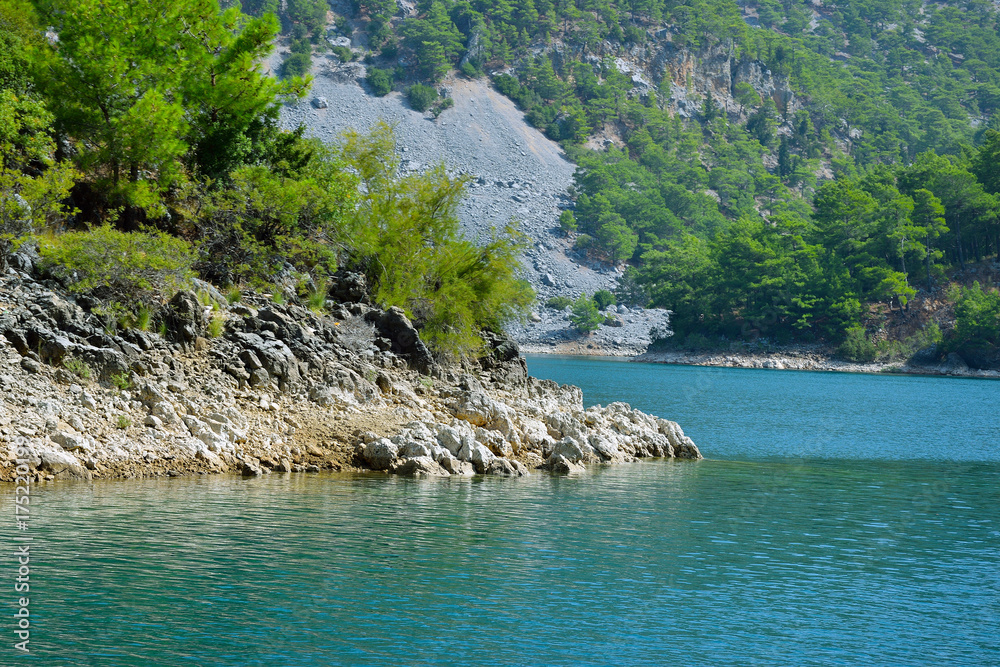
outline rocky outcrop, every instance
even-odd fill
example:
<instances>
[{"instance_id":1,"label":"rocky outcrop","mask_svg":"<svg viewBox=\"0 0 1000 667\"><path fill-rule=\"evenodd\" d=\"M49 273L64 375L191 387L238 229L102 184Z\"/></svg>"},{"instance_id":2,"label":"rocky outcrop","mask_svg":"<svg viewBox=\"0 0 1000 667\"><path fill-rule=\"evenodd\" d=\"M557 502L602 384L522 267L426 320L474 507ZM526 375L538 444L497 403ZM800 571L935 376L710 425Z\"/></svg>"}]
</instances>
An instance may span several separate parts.
<instances>
[{"instance_id":1,"label":"rocky outcrop","mask_svg":"<svg viewBox=\"0 0 1000 667\"><path fill-rule=\"evenodd\" d=\"M327 316L251 294L238 304L215 303L215 316L225 319L220 337L208 338L207 313L214 307L201 305L193 293L180 293L164 308L165 336L142 331L113 332L72 297L17 273L0 278L0 480L12 480L16 459L26 460L36 479L79 479L228 472L254 477L274 472L367 469L414 476L489 475L519 477L537 468L572 474L587 464L622 463L650 456L699 459L698 450L674 423L643 414L622 403L584 408L580 389L530 378L515 343L504 335L486 334L487 353L478 363L447 367L436 364L412 323L400 309L380 310L358 302L335 304Z\"/></svg>"}]
</instances>

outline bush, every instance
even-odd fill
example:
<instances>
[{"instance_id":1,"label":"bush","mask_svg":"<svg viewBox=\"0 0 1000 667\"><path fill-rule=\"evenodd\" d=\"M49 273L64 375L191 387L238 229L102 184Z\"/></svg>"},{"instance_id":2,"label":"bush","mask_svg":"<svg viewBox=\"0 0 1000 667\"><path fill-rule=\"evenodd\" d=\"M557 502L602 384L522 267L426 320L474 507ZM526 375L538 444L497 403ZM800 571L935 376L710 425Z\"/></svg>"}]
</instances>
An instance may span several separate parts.
<instances>
[{"instance_id":1,"label":"bush","mask_svg":"<svg viewBox=\"0 0 1000 667\"><path fill-rule=\"evenodd\" d=\"M578 227L574 214L570 211L566 210L561 213L559 217L559 221L560 229L565 236L567 236L571 233L576 231Z\"/></svg>"},{"instance_id":2,"label":"bush","mask_svg":"<svg viewBox=\"0 0 1000 667\"><path fill-rule=\"evenodd\" d=\"M219 312L212 315L207 327L207 334L209 338L219 338L223 334L225 321L223 316Z\"/></svg>"},{"instance_id":3,"label":"bush","mask_svg":"<svg viewBox=\"0 0 1000 667\"><path fill-rule=\"evenodd\" d=\"M463 75L471 79L475 79L480 77L483 75L482 71L471 62L467 60L461 64L460 69Z\"/></svg>"},{"instance_id":4,"label":"bush","mask_svg":"<svg viewBox=\"0 0 1000 667\"><path fill-rule=\"evenodd\" d=\"M607 290L602 290L595 291L593 298L599 310L604 311L608 306L616 304L616 299L614 294Z\"/></svg>"},{"instance_id":5,"label":"bush","mask_svg":"<svg viewBox=\"0 0 1000 667\"><path fill-rule=\"evenodd\" d=\"M443 111L454 106L454 100L450 97L444 97L432 106L432 113L435 118L439 117Z\"/></svg>"},{"instance_id":6,"label":"bush","mask_svg":"<svg viewBox=\"0 0 1000 667\"><path fill-rule=\"evenodd\" d=\"M341 46L335 46L330 50L344 63L350 62L354 58L354 54L349 47Z\"/></svg>"},{"instance_id":7,"label":"bush","mask_svg":"<svg viewBox=\"0 0 1000 667\"><path fill-rule=\"evenodd\" d=\"M69 371L78 377L84 380L89 380L93 374L93 370L86 362L79 358L75 357L68 357L63 362L63 366Z\"/></svg>"},{"instance_id":8,"label":"bush","mask_svg":"<svg viewBox=\"0 0 1000 667\"><path fill-rule=\"evenodd\" d=\"M116 388L122 391L125 391L131 388L131 381L130 376L126 373L111 374L110 380L111 384Z\"/></svg>"},{"instance_id":9,"label":"bush","mask_svg":"<svg viewBox=\"0 0 1000 667\"><path fill-rule=\"evenodd\" d=\"M557 296L549 299L546 303L547 307L558 310L563 310L574 302L569 298L564 296Z\"/></svg>"},{"instance_id":10,"label":"bush","mask_svg":"<svg viewBox=\"0 0 1000 667\"><path fill-rule=\"evenodd\" d=\"M348 227L352 254L358 265L365 267L375 300L383 307L401 306L415 322L428 346L438 354L454 356L480 352L484 343L478 332L485 330L500 331L506 322L524 316L536 297L528 284L519 278L521 257L528 239L513 228L495 230L488 242L477 245L462 237L457 212L469 178L465 176L453 177L440 165L423 173L402 177L398 172L398 155L391 127L381 122L367 137L348 131L344 153L349 165L362 177L361 198Z\"/></svg>"},{"instance_id":11,"label":"bush","mask_svg":"<svg viewBox=\"0 0 1000 667\"><path fill-rule=\"evenodd\" d=\"M282 74L286 77L302 76L308 73L311 67L311 55L303 53L292 53L284 62L282 68Z\"/></svg>"},{"instance_id":12,"label":"bush","mask_svg":"<svg viewBox=\"0 0 1000 667\"><path fill-rule=\"evenodd\" d=\"M598 313L597 305L594 300L582 294L573 304L573 311L570 317L570 321L580 333L589 333L598 329L604 318Z\"/></svg>"},{"instance_id":13,"label":"bush","mask_svg":"<svg viewBox=\"0 0 1000 667\"><path fill-rule=\"evenodd\" d=\"M587 234L581 234L576 240L574 244L574 250L585 250L591 248L594 244L594 238Z\"/></svg>"},{"instance_id":14,"label":"bush","mask_svg":"<svg viewBox=\"0 0 1000 667\"><path fill-rule=\"evenodd\" d=\"M375 95L379 97L385 96L392 91L393 85L392 70L385 70L377 68L370 68L367 78L367 81L372 88Z\"/></svg>"},{"instance_id":15,"label":"bush","mask_svg":"<svg viewBox=\"0 0 1000 667\"><path fill-rule=\"evenodd\" d=\"M878 348L867 336L863 327L856 326L847 329L845 339L838 349L838 354L846 360L854 362L873 362L878 354Z\"/></svg>"},{"instance_id":16,"label":"bush","mask_svg":"<svg viewBox=\"0 0 1000 667\"><path fill-rule=\"evenodd\" d=\"M194 259L189 243L162 232L120 232L106 225L87 231L78 231L42 238L40 244L42 267L64 282L72 292L93 293L106 300L129 304L157 304L176 291L189 285L193 277L192 267Z\"/></svg>"},{"instance_id":17,"label":"bush","mask_svg":"<svg viewBox=\"0 0 1000 667\"><path fill-rule=\"evenodd\" d=\"M955 304L955 324L954 343L956 347L979 347L1000 345L1000 293L996 290L983 290L978 281L971 288L963 288Z\"/></svg>"},{"instance_id":18,"label":"bush","mask_svg":"<svg viewBox=\"0 0 1000 667\"><path fill-rule=\"evenodd\" d=\"M406 91L411 108L419 112L423 112L430 108L432 104L436 101L438 94L433 87L422 84L414 84Z\"/></svg>"}]
</instances>

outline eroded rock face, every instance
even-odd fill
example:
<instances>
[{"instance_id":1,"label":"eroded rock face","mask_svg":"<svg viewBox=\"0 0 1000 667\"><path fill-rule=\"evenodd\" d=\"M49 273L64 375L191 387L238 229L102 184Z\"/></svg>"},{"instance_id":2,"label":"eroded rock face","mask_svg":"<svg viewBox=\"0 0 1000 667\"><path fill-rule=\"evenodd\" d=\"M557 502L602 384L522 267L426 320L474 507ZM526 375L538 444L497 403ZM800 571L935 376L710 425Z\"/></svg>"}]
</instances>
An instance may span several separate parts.
<instances>
[{"instance_id":1,"label":"eroded rock face","mask_svg":"<svg viewBox=\"0 0 1000 667\"><path fill-rule=\"evenodd\" d=\"M263 296L247 295L243 302L217 311L225 321L223 337L202 339L205 311L191 292L178 294L170 303L172 321L166 336L136 331L110 336L101 321L68 297L30 280L0 276L0 303L13 305L0 311L0 480L13 479L16 437L26 441L30 473L43 480L234 471L246 475L358 467L413 476L486 475L518 477L540 467L564 474L580 471L582 465L624 463L648 456L700 458L697 449L675 423L643 414L622 403L584 409L580 389L527 377L515 343L504 337L486 333L489 352L484 359L453 368L435 368L413 325L398 308L383 312L363 303L337 304L332 316L320 316L295 305L275 304ZM343 323L365 323L369 330L345 334L338 330ZM340 423L364 424L364 428L335 428ZM428 378L411 369L418 366L434 374ZM328 431L336 431L339 445L328 439ZM69 360L87 364L85 373Z\"/></svg>"},{"instance_id":2,"label":"eroded rock face","mask_svg":"<svg viewBox=\"0 0 1000 667\"><path fill-rule=\"evenodd\" d=\"M393 352L409 356L413 367L422 373L430 373L434 365L433 358L426 346L420 338L416 329L400 307L393 306L374 320L375 325L380 334L391 342Z\"/></svg>"},{"instance_id":3,"label":"eroded rock face","mask_svg":"<svg viewBox=\"0 0 1000 667\"><path fill-rule=\"evenodd\" d=\"M196 295L190 291L182 290L172 298L163 312L164 320L166 322L169 339L186 347L193 347L198 337L203 335L207 324L206 317Z\"/></svg>"}]
</instances>

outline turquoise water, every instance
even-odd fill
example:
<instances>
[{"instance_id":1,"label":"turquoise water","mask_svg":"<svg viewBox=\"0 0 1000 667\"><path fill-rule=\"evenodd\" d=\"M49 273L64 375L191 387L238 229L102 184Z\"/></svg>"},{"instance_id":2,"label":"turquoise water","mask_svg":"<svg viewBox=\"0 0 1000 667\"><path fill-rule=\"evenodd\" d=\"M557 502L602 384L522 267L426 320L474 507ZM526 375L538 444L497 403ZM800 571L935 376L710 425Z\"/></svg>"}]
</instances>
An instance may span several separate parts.
<instances>
[{"instance_id":1,"label":"turquoise water","mask_svg":"<svg viewBox=\"0 0 1000 667\"><path fill-rule=\"evenodd\" d=\"M47 485L36 489L32 506L32 656L14 656L12 623L0 623L0 664L91 665L439 665L1000 664L1000 468L996 434L998 382L718 370L555 359L530 359L531 372L584 385L620 381L635 403L680 421L710 459L699 462L652 461L599 469L571 478L405 480L378 475L275 475L249 480L222 477ZM13 593L1 594L6 618L13 616ZM938 397L942 411L916 399L930 392ZM10 498L0 498L0 517L11 517ZM9 540L11 520L2 520L0 539ZM810 438L817 429L834 430L834 437ZM0 576L14 579L7 555Z\"/></svg>"}]
</instances>

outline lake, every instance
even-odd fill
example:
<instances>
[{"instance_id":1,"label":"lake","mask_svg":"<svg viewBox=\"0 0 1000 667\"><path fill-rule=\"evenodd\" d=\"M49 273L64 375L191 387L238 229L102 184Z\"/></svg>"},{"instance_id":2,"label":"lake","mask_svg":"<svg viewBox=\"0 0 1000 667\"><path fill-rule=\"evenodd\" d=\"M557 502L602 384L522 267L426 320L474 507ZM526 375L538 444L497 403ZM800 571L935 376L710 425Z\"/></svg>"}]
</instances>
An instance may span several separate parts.
<instances>
[{"instance_id":1,"label":"lake","mask_svg":"<svg viewBox=\"0 0 1000 667\"><path fill-rule=\"evenodd\" d=\"M216 477L43 485L32 495L32 655L13 655L13 622L5 622L0 664L91 665L443 665L1000 664L1000 384L993 381L697 368L578 358L531 357L532 374L581 385L588 404L622 400L680 423L706 456L704 462L660 461L593 469L580 476L411 480L378 475L271 475L257 479ZM5 582L3 602L12 619L15 597ZM0 539L10 543L12 519L0 524ZM12 516L9 493L0 500L1 516ZM13 579L10 555L4 558L6 576Z\"/></svg>"}]
</instances>

